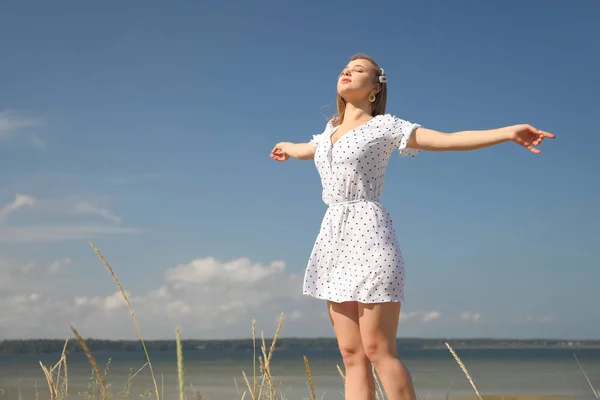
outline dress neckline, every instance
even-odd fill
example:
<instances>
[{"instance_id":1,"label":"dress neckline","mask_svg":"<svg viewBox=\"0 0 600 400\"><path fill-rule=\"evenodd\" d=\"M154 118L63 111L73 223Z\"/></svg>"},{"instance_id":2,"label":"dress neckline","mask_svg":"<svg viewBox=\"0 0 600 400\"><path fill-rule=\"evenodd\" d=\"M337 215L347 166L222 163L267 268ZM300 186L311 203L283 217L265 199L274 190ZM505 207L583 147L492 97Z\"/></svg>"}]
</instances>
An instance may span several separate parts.
<instances>
[{"instance_id":1,"label":"dress neckline","mask_svg":"<svg viewBox=\"0 0 600 400\"><path fill-rule=\"evenodd\" d=\"M348 131L342 135L334 142L333 143L332 137L339 127L339 126L334 127L330 133L329 134L329 142L331 147L335 146L336 144L346 136L351 133L352 133L358 129L363 128L370 124L373 120L379 116L380 115L377 115L360 125Z\"/></svg>"}]
</instances>

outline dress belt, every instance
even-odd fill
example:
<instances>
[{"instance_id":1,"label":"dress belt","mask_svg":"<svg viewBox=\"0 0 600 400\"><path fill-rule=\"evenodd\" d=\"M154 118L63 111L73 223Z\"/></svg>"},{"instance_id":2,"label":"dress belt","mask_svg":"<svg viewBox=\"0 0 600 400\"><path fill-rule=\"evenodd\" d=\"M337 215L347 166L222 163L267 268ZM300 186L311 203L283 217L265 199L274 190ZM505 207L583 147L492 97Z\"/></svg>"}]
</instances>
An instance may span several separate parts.
<instances>
[{"instance_id":1,"label":"dress belt","mask_svg":"<svg viewBox=\"0 0 600 400\"><path fill-rule=\"evenodd\" d=\"M365 202L379 204L379 201L366 199L356 199L354 200L342 201L331 203L330 202L329 207L342 206L344 206L361 202Z\"/></svg>"}]
</instances>

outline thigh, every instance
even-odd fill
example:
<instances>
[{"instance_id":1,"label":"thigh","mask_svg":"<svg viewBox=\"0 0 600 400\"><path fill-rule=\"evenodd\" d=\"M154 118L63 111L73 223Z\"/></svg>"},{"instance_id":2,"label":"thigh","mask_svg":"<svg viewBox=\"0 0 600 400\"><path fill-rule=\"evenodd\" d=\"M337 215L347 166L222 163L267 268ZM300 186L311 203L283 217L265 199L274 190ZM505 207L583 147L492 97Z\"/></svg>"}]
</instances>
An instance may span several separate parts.
<instances>
[{"instance_id":1,"label":"thigh","mask_svg":"<svg viewBox=\"0 0 600 400\"><path fill-rule=\"evenodd\" d=\"M352 302L337 303L328 301L327 305L331 322L341 351L343 356L354 354L358 352L362 352L361 334L359 326L359 310L358 303Z\"/></svg>"},{"instance_id":2,"label":"thigh","mask_svg":"<svg viewBox=\"0 0 600 400\"><path fill-rule=\"evenodd\" d=\"M396 341L399 318L401 306L400 302L384 302L386 303L366 304L358 304L359 318L359 324L361 335L361 339L367 353L385 351L391 354L396 354Z\"/></svg>"}]
</instances>

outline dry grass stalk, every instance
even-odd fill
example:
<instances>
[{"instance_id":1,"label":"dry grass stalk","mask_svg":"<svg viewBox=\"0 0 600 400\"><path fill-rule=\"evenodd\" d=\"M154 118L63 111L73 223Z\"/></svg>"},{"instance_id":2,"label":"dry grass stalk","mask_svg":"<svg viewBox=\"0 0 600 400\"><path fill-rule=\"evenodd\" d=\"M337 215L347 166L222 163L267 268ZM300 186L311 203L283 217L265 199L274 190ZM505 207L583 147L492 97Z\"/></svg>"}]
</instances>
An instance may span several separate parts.
<instances>
[{"instance_id":1,"label":"dry grass stalk","mask_svg":"<svg viewBox=\"0 0 600 400\"><path fill-rule=\"evenodd\" d=\"M57 377L56 382L57 394L60 389L61 368L64 363L65 371L65 377L64 381L65 389L62 397L66 397L68 393L68 377L66 357L66 350L69 338L67 338L63 347L62 353L58 363L50 370L51 374L58 367L57 373Z\"/></svg>"},{"instance_id":2,"label":"dry grass stalk","mask_svg":"<svg viewBox=\"0 0 600 400\"><path fill-rule=\"evenodd\" d=\"M265 384L266 376L266 374L264 370L263 363L260 357L260 356L257 357L262 372L261 375L261 382L260 387L257 394L253 394L253 400L257 400L261 398Z\"/></svg>"},{"instance_id":3,"label":"dry grass stalk","mask_svg":"<svg viewBox=\"0 0 600 400\"><path fill-rule=\"evenodd\" d=\"M111 267L108 263L104 257L94 244L90 241L89 243L107 269L114 281L117 287L121 293L125 301L130 312L137 330L147 359L155 389L157 400L160 400L160 394L158 386L152 365L140 328L132 308L129 300L118 279L114 273Z\"/></svg>"},{"instance_id":4,"label":"dry grass stalk","mask_svg":"<svg viewBox=\"0 0 600 400\"><path fill-rule=\"evenodd\" d=\"M270 397L276 397L276 391L275 386L273 382L271 373L270 368L269 357L266 352L266 345L264 337L264 332L261 332L262 345L261 348L263 356L262 360L259 356L259 361L261 368L263 372L261 388L258 395L258 399L260 400L264 385L265 378L268 382L269 386L268 385L269 393ZM276 335L273 340L274 343L276 339Z\"/></svg>"},{"instance_id":5,"label":"dry grass stalk","mask_svg":"<svg viewBox=\"0 0 600 400\"><path fill-rule=\"evenodd\" d=\"M444 399L449 400L450 392L453 382L451 380L447 391L446 398Z\"/></svg>"},{"instance_id":6,"label":"dry grass stalk","mask_svg":"<svg viewBox=\"0 0 600 400\"><path fill-rule=\"evenodd\" d=\"M259 355L257 358L259 362L262 373L261 374L261 382L258 394L254 394L254 395L253 399L256 400L260 399L262 395L263 389L265 385L266 376L266 372L264 370L263 363Z\"/></svg>"},{"instance_id":7,"label":"dry grass stalk","mask_svg":"<svg viewBox=\"0 0 600 400\"><path fill-rule=\"evenodd\" d=\"M60 359L53 367L49 369L40 363L44 372L47 381L49 385L52 385L52 388L50 389L51 395L57 398L62 398L66 397L68 390L68 374L66 358L66 350L68 341L68 337L63 348ZM61 390L60 382L61 374L61 368L63 364L65 368L64 377L64 390ZM57 369L57 378L55 383L54 379L54 373ZM36 396L37 394L37 388L36 390Z\"/></svg>"},{"instance_id":8,"label":"dry grass stalk","mask_svg":"<svg viewBox=\"0 0 600 400\"><path fill-rule=\"evenodd\" d=\"M308 385L310 390L311 398L312 400L316 400L315 391L312 379L312 375L311 373L309 364L307 356L303 356L308 379Z\"/></svg>"},{"instance_id":9,"label":"dry grass stalk","mask_svg":"<svg viewBox=\"0 0 600 400\"><path fill-rule=\"evenodd\" d=\"M372 374L374 378L375 386L375 398L379 400L381 400L385 399L385 395L384 392L383 387L379 378L376 370L373 364L372 367Z\"/></svg>"},{"instance_id":10,"label":"dry grass stalk","mask_svg":"<svg viewBox=\"0 0 600 400\"><path fill-rule=\"evenodd\" d=\"M284 313L281 313L279 322L273 339L271 345L269 352L269 356L266 363L270 364L270 361L275 348L276 342L277 339L280 333L282 326L284 317Z\"/></svg>"},{"instance_id":11,"label":"dry grass stalk","mask_svg":"<svg viewBox=\"0 0 600 400\"><path fill-rule=\"evenodd\" d=\"M181 341L181 334L179 328L176 331L176 339L177 359L178 381L179 392L179 396L180 400L184 400L185 396L184 383L184 374L183 355Z\"/></svg>"},{"instance_id":12,"label":"dry grass stalk","mask_svg":"<svg viewBox=\"0 0 600 400\"><path fill-rule=\"evenodd\" d=\"M66 353L67 346L68 342L68 337L65 341L65 343L61 357L63 359L64 367L64 378L65 392L65 396L68 396L68 369ZM60 372L59 375L60 377Z\"/></svg>"},{"instance_id":13,"label":"dry grass stalk","mask_svg":"<svg viewBox=\"0 0 600 400\"><path fill-rule=\"evenodd\" d=\"M445 344L454 358L457 363L460 367L466 376L474 390L476 394L480 400L483 400L476 387L466 367L458 356L449 344L446 342Z\"/></svg>"},{"instance_id":14,"label":"dry grass stalk","mask_svg":"<svg viewBox=\"0 0 600 400\"><path fill-rule=\"evenodd\" d=\"M262 384L257 399L260 399L263 393L264 381L267 380L268 385L267 385L265 394L268 399L277 398L277 393L275 385L272 379L272 376L268 367L265 367L265 360L259 357L259 361L263 374Z\"/></svg>"},{"instance_id":15,"label":"dry grass stalk","mask_svg":"<svg viewBox=\"0 0 600 400\"><path fill-rule=\"evenodd\" d=\"M235 376L233 377L235 388L236 386L236 392L238 396L240 396L240 392L239 385L238 385L236 377Z\"/></svg>"},{"instance_id":16,"label":"dry grass stalk","mask_svg":"<svg viewBox=\"0 0 600 400\"><path fill-rule=\"evenodd\" d=\"M261 351L263 355L263 359L259 356L258 360L261 368L262 374L262 379L261 388L258 395L258 399L260 399L262 394L265 381L266 380L269 385L267 388L268 393L267 395L268 399L270 394L271 396L273 392L273 387L274 385L271 378L270 369L269 365L266 365L266 358L267 360L266 351L266 347L264 335L264 332L261 332Z\"/></svg>"},{"instance_id":17,"label":"dry grass stalk","mask_svg":"<svg viewBox=\"0 0 600 400\"><path fill-rule=\"evenodd\" d=\"M83 339L72 325L68 325L73 332L84 351L97 377L102 388L105 400L109 400L109 393L107 389L105 384L103 375L101 374L96 361L89 349L87 345Z\"/></svg>"},{"instance_id":18,"label":"dry grass stalk","mask_svg":"<svg viewBox=\"0 0 600 400\"><path fill-rule=\"evenodd\" d=\"M42 362L40 360L40 365L46 377L47 382L49 387L50 395L50 399L52 400L56 400L57 396L56 390L55 388L53 379L52 374Z\"/></svg>"},{"instance_id":19,"label":"dry grass stalk","mask_svg":"<svg viewBox=\"0 0 600 400\"><path fill-rule=\"evenodd\" d=\"M345 382L345 376L339 365L336 365L338 371L343 381Z\"/></svg>"},{"instance_id":20,"label":"dry grass stalk","mask_svg":"<svg viewBox=\"0 0 600 400\"><path fill-rule=\"evenodd\" d=\"M380 398L381 400L385 399L385 395L382 384L381 383L376 371L373 365L372 366L372 372L374 379L376 387L375 392L375 398L379 400ZM345 375L339 365L336 365L338 371L343 381L345 382Z\"/></svg>"},{"instance_id":21,"label":"dry grass stalk","mask_svg":"<svg viewBox=\"0 0 600 400\"><path fill-rule=\"evenodd\" d=\"M253 393L252 388L248 379L244 371L242 371L242 374L246 383L248 390L251 394L252 395L252 399L254 400L256 399L255 396L254 391ZM247 392L244 392L244 396L245 394Z\"/></svg>"},{"instance_id":22,"label":"dry grass stalk","mask_svg":"<svg viewBox=\"0 0 600 400\"><path fill-rule=\"evenodd\" d=\"M148 362L146 362L143 366L136 371L125 383L124 386L128 386L135 377L148 365Z\"/></svg>"},{"instance_id":23,"label":"dry grass stalk","mask_svg":"<svg viewBox=\"0 0 600 400\"><path fill-rule=\"evenodd\" d=\"M588 383L592 390L592 391L597 399L599 399L600 398L600 394L596 391L591 382L588 376L581 365L576 355L573 352L573 355L583 374Z\"/></svg>"},{"instance_id":24,"label":"dry grass stalk","mask_svg":"<svg viewBox=\"0 0 600 400\"><path fill-rule=\"evenodd\" d=\"M277 392L270 369L270 363L283 322L284 315L282 312L279 322L268 353L263 331L261 334L262 343L261 347L262 357L256 355L256 323L254 319L252 322L252 329L253 351L254 356L253 361L253 385L251 385L245 372L243 370L242 373L248 390L243 393L242 397L244 397L247 392L251 394L252 400L257 400L262 398L263 392L265 389L265 381L267 382L268 398L277 397ZM256 361L258 360L262 373L260 388L258 386L256 368Z\"/></svg>"},{"instance_id":25,"label":"dry grass stalk","mask_svg":"<svg viewBox=\"0 0 600 400\"><path fill-rule=\"evenodd\" d=\"M276 345L277 340L281 330L284 318L284 313L281 313L278 325L271 344L268 355L265 352L266 348L264 340L264 333L262 338L263 342L263 356L265 360L265 367L264 365L265 374L267 377L274 396L276 396L277 391L274 383L273 382L272 375L270 369L270 364Z\"/></svg>"},{"instance_id":26,"label":"dry grass stalk","mask_svg":"<svg viewBox=\"0 0 600 400\"><path fill-rule=\"evenodd\" d=\"M257 392L256 366L256 322L254 319L252 322L252 328L253 350L253 387L251 391L252 399L254 400Z\"/></svg>"},{"instance_id":27,"label":"dry grass stalk","mask_svg":"<svg viewBox=\"0 0 600 400\"><path fill-rule=\"evenodd\" d=\"M68 340L68 338L64 344L60 359L53 367L49 369L40 362L40 365L44 373L47 382L49 386L50 396L51 399L63 398L66 397L68 390L68 373L66 359L66 351ZM61 368L63 363L65 368L64 377L64 390L61 390L60 382L61 374ZM56 369L57 373L56 383L54 377L54 373ZM37 381L36 384L36 388L35 392L37 397L38 394L37 389ZM20 393L20 386L19 388L19 395Z\"/></svg>"}]
</instances>

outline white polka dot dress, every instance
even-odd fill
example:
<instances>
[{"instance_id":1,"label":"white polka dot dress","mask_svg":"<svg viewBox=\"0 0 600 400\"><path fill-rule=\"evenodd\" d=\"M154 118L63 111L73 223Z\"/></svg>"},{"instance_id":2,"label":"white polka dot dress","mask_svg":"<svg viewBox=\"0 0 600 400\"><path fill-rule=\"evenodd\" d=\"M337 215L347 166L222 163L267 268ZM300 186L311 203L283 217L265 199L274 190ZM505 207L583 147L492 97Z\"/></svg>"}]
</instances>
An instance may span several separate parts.
<instances>
[{"instance_id":1,"label":"white polka dot dress","mask_svg":"<svg viewBox=\"0 0 600 400\"><path fill-rule=\"evenodd\" d=\"M353 130L349 131L332 144L331 136L336 129L329 122L324 132L314 136L311 142L316 147L314 160L322 183L322 199L328 205L306 269L303 287L303 295L338 302L355 301L363 303L402 302L404 298L404 286L405 266L392 223L392 219L379 200L384 183L386 170L391 155L397 148L403 156L415 156L419 150L406 148L409 137L418 125L388 114L377 116Z\"/></svg>"}]
</instances>

